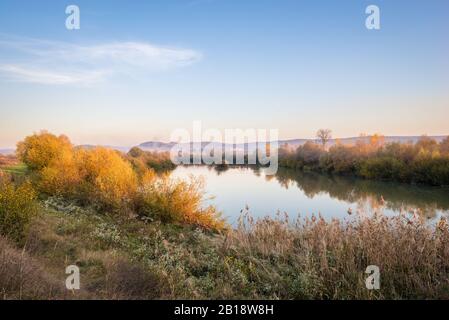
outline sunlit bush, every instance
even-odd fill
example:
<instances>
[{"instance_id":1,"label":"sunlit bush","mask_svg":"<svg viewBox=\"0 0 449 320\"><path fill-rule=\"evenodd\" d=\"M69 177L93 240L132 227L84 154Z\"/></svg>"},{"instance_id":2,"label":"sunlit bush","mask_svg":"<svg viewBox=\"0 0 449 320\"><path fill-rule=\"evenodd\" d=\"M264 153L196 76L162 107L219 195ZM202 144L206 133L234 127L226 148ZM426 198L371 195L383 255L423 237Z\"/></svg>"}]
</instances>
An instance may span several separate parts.
<instances>
[{"instance_id":1,"label":"sunlit bush","mask_svg":"<svg viewBox=\"0 0 449 320\"><path fill-rule=\"evenodd\" d=\"M36 195L30 183L25 183L17 187L6 179L0 179L0 234L16 241L21 241L25 235L31 219L36 212Z\"/></svg>"},{"instance_id":2,"label":"sunlit bush","mask_svg":"<svg viewBox=\"0 0 449 320\"><path fill-rule=\"evenodd\" d=\"M34 134L25 138L24 141L18 143L17 148L17 154L22 161L32 170L40 170L54 162L59 161L62 156L72 151L72 146L68 138L62 135L58 137L48 132L43 131L38 134Z\"/></svg>"},{"instance_id":3,"label":"sunlit bush","mask_svg":"<svg viewBox=\"0 0 449 320\"><path fill-rule=\"evenodd\" d=\"M112 207L120 207L130 203L135 195L137 188L137 177L130 164L116 151L99 147L88 151L80 150L79 158L80 174L82 178L81 183L80 192L91 202Z\"/></svg>"},{"instance_id":4,"label":"sunlit bush","mask_svg":"<svg viewBox=\"0 0 449 320\"><path fill-rule=\"evenodd\" d=\"M42 168L38 173L37 177L38 179L37 184L39 191L50 195L67 196L72 197L77 195L77 188L81 181L80 170L80 164L77 158L77 154L71 149L62 151L57 159L52 160L50 164Z\"/></svg>"},{"instance_id":5,"label":"sunlit bush","mask_svg":"<svg viewBox=\"0 0 449 320\"><path fill-rule=\"evenodd\" d=\"M225 228L225 224L214 206L203 206L204 202L204 194L202 181L193 179L189 181L181 181L175 180L166 175L146 184L141 187L138 206L138 210L141 215L157 219L166 222L184 223L201 227L213 230L221 230Z\"/></svg>"},{"instance_id":6,"label":"sunlit bush","mask_svg":"<svg viewBox=\"0 0 449 320\"><path fill-rule=\"evenodd\" d=\"M88 150L73 147L69 140L64 136L57 137L47 132L43 132L28 137L18 144L18 153L21 160L32 170L35 184L40 192L50 195L64 196L86 201L98 205L113 208L120 207L129 203L133 200L137 187L137 177L130 163L117 152L106 148L96 148Z\"/></svg>"}]
</instances>

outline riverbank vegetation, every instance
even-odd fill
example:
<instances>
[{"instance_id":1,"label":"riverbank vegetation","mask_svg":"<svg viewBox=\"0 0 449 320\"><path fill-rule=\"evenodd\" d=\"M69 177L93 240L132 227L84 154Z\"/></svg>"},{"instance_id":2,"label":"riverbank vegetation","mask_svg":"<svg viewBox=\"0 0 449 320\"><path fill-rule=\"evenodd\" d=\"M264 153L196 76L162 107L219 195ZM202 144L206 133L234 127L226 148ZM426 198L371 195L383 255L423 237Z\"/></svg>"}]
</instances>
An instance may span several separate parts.
<instances>
[{"instance_id":1,"label":"riverbank vegetation","mask_svg":"<svg viewBox=\"0 0 449 320\"><path fill-rule=\"evenodd\" d=\"M307 171L315 171L356 176L369 179L394 181L407 183L426 184L437 186L449 186L449 137L439 143L434 140L424 136L416 143L385 143L382 136L375 135L366 139L361 139L352 145L345 145L338 142L329 148L325 147L326 143L322 144L308 142L294 150L290 149L285 146L280 149L279 156L279 166Z\"/></svg>"},{"instance_id":2,"label":"riverbank vegetation","mask_svg":"<svg viewBox=\"0 0 449 320\"><path fill-rule=\"evenodd\" d=\"M318 216L299 218L294 222L286 216L254 221L248 211L244 211L237 227L231 228L226 225L214 208L205 206L201 183L197 181L177 181L164 174L156 174L153 169L138 170L125 154L102 148L87 150L74 148L66 137L58 137L44 132L26 138L18 147L18 156L27 166L26 174L19 179L3 171L0 176L0 291L2 299L384 299L449 298L449 226L443 218L433 227L419 217L406 214L394 217L354 214L346 221L335 220L327 221ZM65 287L65 268L73 263L80 267L81 275L81 290L68 291ZM381 284L379 290L367 290L365 269L370 265L380 266Z\"/></svg>"},{"instance_id":3,"label":"riverbank vegetation","mask_svg":"<svg viewBox=\"0 0 449 320\"><path fill-rule=\"evenodd\" d=\"M148 167L158 172L162 172L172 170L176 168L176 165L171 161L169 152L154 152L144 151L138 147L134 147L127 153L128 159L133 165L135 169L139 171L143 171Z\"/></svg>"}]
</instances>

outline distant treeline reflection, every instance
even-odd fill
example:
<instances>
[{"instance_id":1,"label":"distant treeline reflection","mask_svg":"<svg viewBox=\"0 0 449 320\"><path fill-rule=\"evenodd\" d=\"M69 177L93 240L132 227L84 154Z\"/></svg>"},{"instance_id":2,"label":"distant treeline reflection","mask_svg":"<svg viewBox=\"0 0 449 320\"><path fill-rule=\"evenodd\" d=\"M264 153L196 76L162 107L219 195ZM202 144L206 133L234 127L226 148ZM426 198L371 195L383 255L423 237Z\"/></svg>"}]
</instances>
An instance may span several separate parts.
<instances>
[{"instance_id":1,"label":"distant treeline reflection","mask_svg":"<svg viewBox=\"0 0 449 320\"><path fill-rule=\"evenodd\" d=\"M430 218L434 217L437 211L449 211L449 188L443 188L422 186L418 186L389 182L367 180L353 177L348 177L306 172L290 169L280 168L276 176L267 176L266 180L276 179L284 188L288 189L293 183L305 193L308 197L312 198L321 193L326 193L339 200L357 203L361 205L368 203L372 209L380 209L384 208L400 212L416 212L421 215Z\"/></svg>"}]
</instances>

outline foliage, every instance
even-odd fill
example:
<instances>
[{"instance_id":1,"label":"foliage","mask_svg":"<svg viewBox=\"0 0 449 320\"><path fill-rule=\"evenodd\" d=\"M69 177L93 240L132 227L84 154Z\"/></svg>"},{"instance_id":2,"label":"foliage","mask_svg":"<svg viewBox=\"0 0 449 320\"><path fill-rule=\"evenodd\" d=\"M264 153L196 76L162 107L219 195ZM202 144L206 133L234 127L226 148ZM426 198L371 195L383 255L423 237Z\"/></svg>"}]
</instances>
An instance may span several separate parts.
<instances>
[{"instance_id":1,"label":"foliage","mask_svg":"<svg viewBox=\"0 0 449 320\"><path fill-rule=\"evenodd\" d=\"M142 171L145 168L149 168L153 169L157 171L165 171L172 170L177 166L171 161L169 152L148 152L144 151L137 147L133 147L128 153L128 157L131 162L138 171Z\"/></svg>"},{"instance_id":2,"label":"foliage","mask_svg":"<svg viewBox=\"0 0 449 320\"><path fill-rule=\"evenodd\" d=\"M449 144L449 137L439 144L434 140L424 136L415 144L407 143L391 143L385 144L384 138L378 134L370 137L363 137L354 145L335 144L327 150L323 150L319 145L312 142L308 142L293 151L284 147L279 153L280 158L279 162L280 166L297 169L308 169L332 173L354 175L369 179L388 180L409 183L420 183L438 186L449 185L449 154L446 149Z\"/></svg>"},{"instance_id":3,"label":"foliage","mask_svg":"<svg viewBox=\"0 0 449 320\"><path fill-rule=\"evenodd\" d=\"M164 174L164 176L151 180L142 186L139 193L138 213L144 216L159 219L164 222L179 223L194 225L207 229L216 230L221 230L225 228L225 223L219 216L214 206L203 206L204 200L204 194L202 181L193 179L187 181L175 180Z\"/></svg>"},{"instance_id":4,"label":"foliage","mask_svg":"<svg viewBox=\"0 0 449 320\"><path fill-rule=\"evenodd\" d=\"M30 183L26 183L16 186L11 182L4 178L0 178L0 234L16 241L21 241L26 234L31 218L35 215L37 206L35 201L36 195Z\"/></svg>"},{"instance_id":5,"label":"foliage","mask_svg":"<svg viewBox=\"0 0 449 320\"><path fill-rule=\"evenodd\" d=\"M80 188L83 195L88 198L91 203L97 202L114 208L123 206L130 203L135 195L137 188L137 177L130 164L116 151L104 148L96 148L88 151L80 151L80 173L82 180Z\"/></svg>"},{"instance_id":6,"label":"foliage","mask_svg":"<svg viewBox=\"0 0 449 320\"><path fill-rule=\"evenodd\" d=\"M116 151L100 147L87 150L73 147L67 137L63 136L57 137L45 131L28 137L18 144L18 153L20 158L33 172L37 189L44 194L60 196L77 199L108 208L118 208L130 202L135 194L137 187L137 177L130 164Z\"/></svg>"},{"instance_id":7,"label":"foliage","mask_svg":"<svg viewBox=\"0 0 449 320\"><path fill-rule=\"evenodd\" d=\"M60 161L61 157L64 157L66 153L70 153L72 146L67 137L62 135L58 137L45 131L26 137L23 141L18 143L17 148L17 154L22 161L32 170L41 170L55 162Z\"/></svg>"},{"instance_id":8,"label":"foliage","mask_svg":"<svg viewBox=\"0 0 449 320\"><path fill-rule=\"evenodd\" d=\"M204 196L202 185L199 181L186 182L172 180L162 173L159 177L152 167L167 168L166 161L170 161L167 154L159 154L147 153L137 148L132 148L127 156L116 151L100 147L90 149L74 148L66 137L58 137L44 132L26 138L23 142L19 143L21 160L27 164L31 170L37 190L48 196L54 196L75 200L80 203L93 205L102 211L111 210L126 213L136 213L154 219L159 219L165 222L172 222L193 225L212 230L221 230L225 228L225 223L221 220L214 206L203 206ZM61 148L52 150L54 145L61 145ZM51 152L44 151L46 147L50 148ZM159 165L147 165L151 162Z\"/></svg>"}]
</instances>

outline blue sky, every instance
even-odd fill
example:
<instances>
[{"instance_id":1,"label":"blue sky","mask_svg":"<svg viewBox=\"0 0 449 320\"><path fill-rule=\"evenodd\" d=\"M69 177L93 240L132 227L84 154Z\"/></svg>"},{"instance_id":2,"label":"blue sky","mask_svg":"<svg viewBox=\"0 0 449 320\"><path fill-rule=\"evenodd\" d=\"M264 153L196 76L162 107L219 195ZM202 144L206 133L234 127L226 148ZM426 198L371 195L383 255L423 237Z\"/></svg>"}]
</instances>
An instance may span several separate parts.
<instances>
[{"instance_id":1,"label":"blue sky","mask_svg":"<svg viewBox=\"0 0 449 320\"><path fill-rule=\"evenodd\" d=\"M45 1L1 0L0 5L0 147L10 147L25 136L41 129L67 134L76 143L132 145L148 140L167 140L175 128L191 129L193 120L201 120L205 128L278 128L281 138L313 137L316 130L323 127L332 129L335 137L344 137L379 132L388 135L449 134L447 122L449 115L449 2L445 0L411 1L301 0L217 0ZM365 29L365 8L371 4L379 5L381 13L381 29L377 31ZM71 4L79 5L81 13L81 29L69 31L65 27L65 7Z\"/></svg>"}]
</instances>

